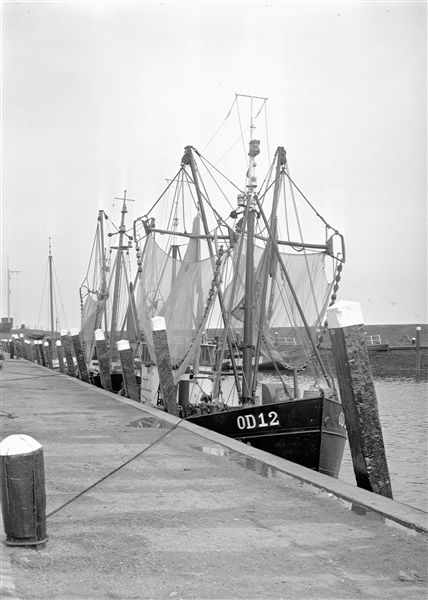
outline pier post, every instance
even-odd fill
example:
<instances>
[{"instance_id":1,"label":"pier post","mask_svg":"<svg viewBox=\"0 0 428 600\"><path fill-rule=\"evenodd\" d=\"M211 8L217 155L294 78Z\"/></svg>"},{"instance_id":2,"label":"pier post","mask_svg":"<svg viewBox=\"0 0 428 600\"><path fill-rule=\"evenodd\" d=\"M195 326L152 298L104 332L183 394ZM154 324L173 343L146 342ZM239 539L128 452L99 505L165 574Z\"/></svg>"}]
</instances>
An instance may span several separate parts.
<instances>
[{"instance_id":1,"label":"pier post","mask_svg":"<svg viewBox=\"0 0 428 600\"><path fill-rule=\"evenodd\" d=\"M101 329L97 329L94 333L95 340L95 344L100 374L101 384L103 388L108 391L112 392L112 386L109 353L104 331Z\"/></svg>"},{"instance_id":2,"label":"pier post","mask_svg":"<svg viewBox=\"0 0 428 600\"><path fill-rule=\"evenodd\" d=\"M90 383L90 379L83 349L78 329L71 329L70 334L75 354L80 375L81 379L86 383Z\"/></svg>"},{"instance_id":3,"label":"pier post","mask_svg":"<svg viewBox=\"0 0 428 600\"><path fill-rule=\"evenodd\" d=\"M23 339L24 337L21 332L22 339L21 337L22 355L25 359L26 360L28 360L28 356L26 340Z\"/></svg>"},{"instance_id":4,"label":"pier post","mask_svg":"<svg viewBox=\"0 0 428 600\"><path fill-rule=\"evenodd\" d=\"M61 373L65 374L65 366L64 362L65 356L64 351L61 340L57 340L56 343L58 358L59 364L59 368Z\"/></svg>"},{"instance_id":5,"label":"pier post","mask_svg":"<svg viewBox=\"0 0 428 600\"><path fill-rule=\"evenodd\" d=\"M47 362L46 355L43 343L41 340L39 340L38 345L40 353L42 365L45 367L47 367Z\"/></svg>"},{"instance_id":6,"label":"pier post","mask_svg":"<svg viewBox=\"0 0 428 600\"><path fill-rule=\"evenodd\" d=\"M6 544L17 546L35 546L37 550L43 548L47 539L46 532L46 504L45 481L43 449L40 443L28 435L21 434L8 436L0 444L1 483L2 493L2 511L4 528L6 535Z\"/></svg>"},{"instance_id":7,"label":"pier post","mask_svg":"<svg viewBox=\"0 0 428 600\"><path fill-rule=\"evenodd\" d=\"M138 386L134 368L134 360L133 353L128 340L120 340L116 343L122 370L123 380L126 397L136 401L140 401Z\"/></svg>"},{"instance_id":8,"label":"pier post","mask_svg":"<svg viewBox=\"0 0 428 600\"><path fill-rule=\"evenodd\" d=\"M73 358L72 351L72 345L70 336L68 334L68 330L61 330L61 340L66 360L67 366L67 374L72 377L75 377L75 371Z\"/></svg>"},{"instance_id":9,"label":"pier post","mask_svg":"<svg viewBox=\"0 0 428 600\"><path fill-rule=\"evenodd\" d=\"M36 339L33 343L33 351L34 349L37 364L40 365L42 364L40 351L38 342Z\"/></svg>"},{"instance_id":10,"label":"pier post","mask_svg":"<svg viewBox=\"0 0 428 600\"><path fill-rule=\"evenodd\" d=\"M363 319L359 303L341 301L326 310L334 359L344 414L357 486L392 499L392 491L375 391L366 343Z\"/></svg>"},{"instance_id":11,"label":"pier post","mask_svg":"<svg viewBox=\"0 0 428 600\"><path fill-rule=\"evenodd\" d=\"M22 358L22 351L20 341L18 335L15 335L15 349L17 357L18 358Z\"/></svg>"},{"instance_id":12,"label":"pier post","mask_svg":"<svg viewBox=\"0 0 428 600\"><path fill-rule=\"evenodd\" d=\"M178 416L179 412L177 401L177 391L174 383L171 366L167 337L165 321L164 317L155 317L151 319L152 323L153 341L157 367L159 376L159 380L163 399L166 411L171 414Z\"/></svg>"},{"instance_id":13,"label":"pier post","mask_svg":"<svg viewBox=\"0 0 428 600\"><path fill-rule=\"evenodd\" d=\"M417 327L416 328L416 373L418 377L420 375L421 357L421 327L419 326Z\"/></svg>"},{"instance_id":14,"label":"pier post","mask_svg":"<svg viewBox=\"0 0 428 600\"><path fill-rule=\"evenodd\" d=\"M33 346L30 341L31 340L26 340L27 349L28 359L29 361L34 363L35 359L33 348Z\"/></svg>"},{"instance_id":15,"label":"pier post","mask_svg":"<svg viewBox=\"0 0 428 600\"><path fill-rule=\"evenodd\" d=\"M52 355L49 341L45 341L47 342L44 342L44 347L46 356L47 364L49 368L49 369L53 370L53 366Z\"/></svg>"}]
</instances>

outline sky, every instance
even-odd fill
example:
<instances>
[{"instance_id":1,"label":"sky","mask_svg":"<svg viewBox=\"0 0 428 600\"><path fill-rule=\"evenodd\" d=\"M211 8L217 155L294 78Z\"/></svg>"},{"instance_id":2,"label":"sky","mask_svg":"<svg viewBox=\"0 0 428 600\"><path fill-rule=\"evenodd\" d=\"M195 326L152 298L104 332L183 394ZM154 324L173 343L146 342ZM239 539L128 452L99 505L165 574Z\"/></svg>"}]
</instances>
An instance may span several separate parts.
<instances>
[{"instance_id":1,"label":"sky","mask_svg":"<svg viewBox=\"0 0 428 600\"><path fill-rule=\"evenodd\" d=\"M49 326L46 284L49 244L52 252L60 327L80 328L79 288L87 271L99 210L104 209L118 224L120 216L120 198L127 189L129 222L145 213L165 187L165 181L177 172L185 145L203 149L225 117L237 93L268 97L271 146L285 145L294 179L323 215L345 236L347 257L337 299L360 303L365 324L427 323L427 2L232 2L176 2L2 2L1 191L1 317L13 316L15 325Z\"/></svg>"}]
</instances>

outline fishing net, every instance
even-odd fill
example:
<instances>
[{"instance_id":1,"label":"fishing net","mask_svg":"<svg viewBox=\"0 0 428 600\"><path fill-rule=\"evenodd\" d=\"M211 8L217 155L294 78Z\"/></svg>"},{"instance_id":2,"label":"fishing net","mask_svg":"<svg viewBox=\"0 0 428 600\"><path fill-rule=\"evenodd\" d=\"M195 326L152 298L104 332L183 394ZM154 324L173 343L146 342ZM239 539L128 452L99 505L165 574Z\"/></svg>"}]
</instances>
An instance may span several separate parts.
<instances>
[{"instance_id":1,"label":"fishing net","mask_svg":"<svg viewBox=\"0 0 428 600\"><path fill-rule=\"evenodd\" d=\"M141 277L138 284L136 306L139 323L152 359L156 363L153 345L151 319L156 316L161 316L165 319L171 363L174 369L174 380L178 380L192 361L197 370L199 344L204 332L204 328L217 292L215 277L216 268L211 259L200 260L200 241L196 238L190 240L183 258L173 257L159 247L153 236L148 236L143 256ZM199 217L195 217L192 233L196 235L199 233Z\"/></svg>"}]
</instances>

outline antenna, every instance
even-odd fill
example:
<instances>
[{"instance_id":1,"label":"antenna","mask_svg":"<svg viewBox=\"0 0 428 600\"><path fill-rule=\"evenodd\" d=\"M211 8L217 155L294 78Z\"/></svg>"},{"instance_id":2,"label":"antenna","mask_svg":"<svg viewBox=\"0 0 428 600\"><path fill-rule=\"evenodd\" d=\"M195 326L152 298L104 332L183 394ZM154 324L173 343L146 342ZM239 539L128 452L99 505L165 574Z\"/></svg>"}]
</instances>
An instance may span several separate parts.
<instances>
[{"instance_id":1,"label":"antenna","mask_svg":"<svg viewBox=\"0 0 428 600\"><path fill-rule=\"evenodd\" d=\"M7 304L7 308L8 322L10 322L10 306L11 288L10 284L12 277L15 273L17 275L22 271L10 270L9 267L9 253L7 256L7 265L8 285Z\"/></svg>"}]
</instances>

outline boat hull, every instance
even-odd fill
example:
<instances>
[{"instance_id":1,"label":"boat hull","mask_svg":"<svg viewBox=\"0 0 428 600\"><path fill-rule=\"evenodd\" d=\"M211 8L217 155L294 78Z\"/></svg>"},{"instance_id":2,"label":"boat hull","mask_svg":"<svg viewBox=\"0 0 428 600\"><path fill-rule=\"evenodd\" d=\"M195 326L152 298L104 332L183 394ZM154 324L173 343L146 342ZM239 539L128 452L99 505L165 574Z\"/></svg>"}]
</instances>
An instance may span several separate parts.
<instances>
[{"instance_id":1,"label":"boat hull","mask_svg":"<svg viewBox=\"0 0 428 600\"><path fill-rule=\"evenodd\" d=\"M254 406L247 408L239 408L203 415L189 417L187 420L202 427L212 430L313 470L337 478L339 473L347 435L341 403L334 400L321 397L316 397Z\"/></svg>"}]
</instances>

